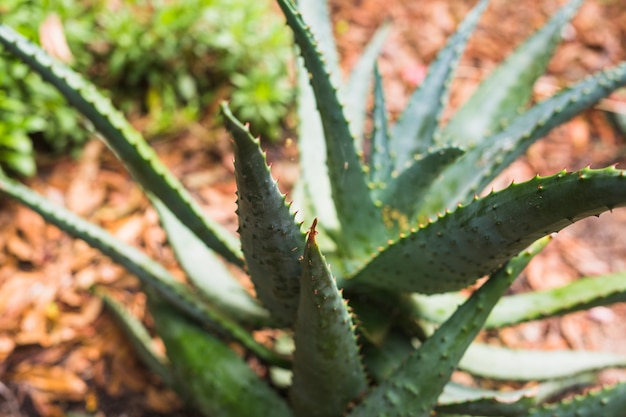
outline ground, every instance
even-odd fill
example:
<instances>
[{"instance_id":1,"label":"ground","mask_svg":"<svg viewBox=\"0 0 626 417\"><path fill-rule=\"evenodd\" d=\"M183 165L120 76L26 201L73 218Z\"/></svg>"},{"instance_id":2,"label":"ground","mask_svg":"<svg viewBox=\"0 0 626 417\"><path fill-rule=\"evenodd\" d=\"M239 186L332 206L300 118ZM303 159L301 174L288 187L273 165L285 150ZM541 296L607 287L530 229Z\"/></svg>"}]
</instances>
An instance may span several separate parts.
<instances>
[{"instance_id":1,"label":"ground","mask_svg":"<svg viewBox=\"0 0 626 417\"><path fill-rule=\"evenodd\" d=\"M72 410L106 416L192 415L176 398L142 367L98 299L88 292L93 284L103 285L149 324L149 317L144 317L144 300L135 278L81 241L73 240L22 206L0 196L0 394L0 415L61 416ZM330 1L344 70L349 70L376 27L389 18L394 24L380 61L390 110L397 115L412 88L422 80L427 65L475 1L388 0L383 8L378 0L335 1ZM41 160L38 177L26 181L37 191L111 231L119 239L138 246L180 275L154 211L111 153L95 138L78 159ZM495 187L564 169L577 169L588 165L599 167L614 164L625 167L624 137L609 123L610 112L624 112L624 99L617 94L559 128L534 146L496 181ZM235 186L232 173L232 156L228 135L210 118L177 135L152 142L159 155L206 209L208 215L235 230ZM620 234L626 227L626 212L622 209L581 222L561 233L514 285L513 291L554 287L586 275L626 270L626 248ZM626 4L619 1L588 0L564 35L565 40L534 90L534 99L540 99L592 72L626 59ZM556 11L561 1L535 0L513 4L504 0L494 0L481 21L464 55L454 85L448 114L468 97L479 81L521 41ZM489 337L509 346L606 350L626 354L626 305L621 304L509 328ZM274 174L286 191L297 178L297 154L293 146L269 145ZM626 379L623 371L604 372L602 383Z\"/></svg>"}]
</instances>

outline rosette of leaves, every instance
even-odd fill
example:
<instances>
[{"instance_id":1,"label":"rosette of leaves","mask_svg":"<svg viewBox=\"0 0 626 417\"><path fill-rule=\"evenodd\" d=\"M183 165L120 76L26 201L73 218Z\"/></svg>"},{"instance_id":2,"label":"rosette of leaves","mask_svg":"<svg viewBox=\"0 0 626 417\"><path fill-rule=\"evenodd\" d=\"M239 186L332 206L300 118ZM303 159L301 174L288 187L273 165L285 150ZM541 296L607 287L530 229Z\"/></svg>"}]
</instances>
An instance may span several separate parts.
<instances>
[{"instance_id":1,"label":"rosette of leaves","mask_svg":"<svg viewBox=\"0 0 626 417\"><path fill-rule=\"evenodd\" d=\"M5 176L0 176L0 191L26 204L63 230L91 244L135 274L143 282L156 330L166 346L166 357L153 350L147 330L100 290L145 362L192 405L206 416L414 416L447 415L508 416L622 416L626 403L626 384L618 384L567 402L544 405L545 400L571 386L594 382L593 370L626 365L624 356L581 351L528 352L478 344L473 339L483 327L495 328L623 300L626 293L624 273L585 279L555 290L504 297L506 289L529 261L550 241L549 235L580 219L626 205L626 177L614 167L557 173L510 186L481 198L473 197L535 140L626 83L626 63L601 71L526 110L530 89L551 56L560 32L581 2L571 1L488 77L469 101L443 126L438 122L453 72L469 35L488 2L480 0L432 64L429 73L397 123L389 128L380 77L374 65L386 28L376 35L347 83L340 80L326 6L323 2L278 0L303 59L300 90L302 185L300 205L305 213L305 230L277 187L258 142L223 104L224 122L233 136L238 200L239 240L207 217L141 137L99 92L78 74L57 63L6 26L0 26L0 43L62 92L71 105L87 117L141 185L157 209L171 245L188 275L188 283L178 282L162 266L137 250ZM465 386L449 382L455 368L497 380L539 380L532 389L503 392ZM366 163L360 156L365 97L372 77L374 82L374 130L370 155ZM248 271L257 295L253 298L229 273L222 260ZM230 346L235 343L270 369L269 378L260 378ZM276 345L260 344L251 334L259 328L275 328ZM456 294L485 275L489 278L468 297Z\"/></svg>"}]
</instances>

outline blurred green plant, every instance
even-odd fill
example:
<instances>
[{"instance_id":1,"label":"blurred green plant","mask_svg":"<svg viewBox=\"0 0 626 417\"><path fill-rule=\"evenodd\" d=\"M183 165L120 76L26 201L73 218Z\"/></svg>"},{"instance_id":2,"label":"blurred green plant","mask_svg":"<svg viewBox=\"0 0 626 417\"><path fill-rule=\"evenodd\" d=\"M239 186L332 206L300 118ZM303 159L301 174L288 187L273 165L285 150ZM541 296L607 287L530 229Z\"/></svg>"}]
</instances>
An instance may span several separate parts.
<instances>
[{"instance_id":1,"label":"blurred green plant","mask_svg":"<svg viewBox=\"0 0 626 417\"><path fill-rule=\"evenodd\" d=\"M87 73L96 84L112 92L114 104L129 112L148 112L154 122L150 130L154 132L165 130L181 116L183 121L197 117L207 105L213 102L221 87L228 85L235 86L238 97L233 98L233 110L255 124L262 133L276 139L280 132L275 128L286 113L292 94L287 81L287 64L291 51L291 40L277 14L271 13L269 1L233 0L193 0L181 2L162 1L123 2L117 9L101 8L97 14L98 42L90 44L94 59Z\"/></svg>"},{"instance_id":2,"label":"blurred green plant","mask_svg":"<svg viewBox=\"0 0 626 417\"><path fill-rule=\"evenodd\" d=\"M102 0L71 0L51 1L7 0L0 3L0 21L13 27L32 41L40 41L43 23L52 16L57 16L71 53L67 63L107 91L113 102L128 114L148 117L144 132L148 136L176 130L205 115L207 107L222 95L232 95L232 109L255 126L258 132L271 139L278 139L280 127L292 98L287 76L287 67L291 53L291 39L276 13L271 13L269 1L233 0L194 0L182 2L160 1L124 1L119 4ZM0 124L5 139L0 144L0 164L21 175L32 175L35 171L32 138L40 138L44 149L54 153L79 149L90 134L79 126L84 123L67 106L62 96L21 63L1 51L0 70Z\"/></svg>"}]
</instances>

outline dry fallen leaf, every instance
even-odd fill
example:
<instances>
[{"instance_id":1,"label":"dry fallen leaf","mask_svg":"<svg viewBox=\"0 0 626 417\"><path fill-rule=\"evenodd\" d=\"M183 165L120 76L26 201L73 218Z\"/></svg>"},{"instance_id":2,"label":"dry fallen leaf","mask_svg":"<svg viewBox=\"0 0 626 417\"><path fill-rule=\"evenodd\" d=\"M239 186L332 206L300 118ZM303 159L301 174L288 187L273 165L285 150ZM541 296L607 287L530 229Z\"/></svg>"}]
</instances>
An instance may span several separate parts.
<instances>
[{"instance_id":1,"label":"dry fallen leaf","mask_svg":"<svg viewBox=\"0 0 626 417\"><path fill-rule=\"evenodd\" d=\"M87 385L79 375L60 366L50 366L46 364L31 364L27 362L22 362L17 366L15 370L8 375L8 378L14 382L25 385L32 389L45 392L52 393L59 399L74 401L81 400L87 391Z\"/></svg>"},{"instance_id":2,"label":"dry fallen leaf","mask_svg":"<svg viewBox=\"0 0 626 417\"><path fill-rule=\"evenodd\" d=\"M39 36L42 47L48 53L62 62L68 63L73 60L73 56L68 45L63 28L63 25L58 15L54 14L49 14L39 27Z\"/></svg>"}]
</instances>

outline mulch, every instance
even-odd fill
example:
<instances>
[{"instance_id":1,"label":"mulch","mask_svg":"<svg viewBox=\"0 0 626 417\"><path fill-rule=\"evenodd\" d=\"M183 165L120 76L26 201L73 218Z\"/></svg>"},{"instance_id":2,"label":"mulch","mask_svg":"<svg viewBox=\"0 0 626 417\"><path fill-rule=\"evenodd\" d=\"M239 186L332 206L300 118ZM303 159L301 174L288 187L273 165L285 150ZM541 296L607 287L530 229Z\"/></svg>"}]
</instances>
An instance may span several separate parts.
<instances>
[{"instance_id":1,"label":"mulch","mask_svg":"<svg viewBox=\"0 0 626 417\"><path fill-rule=\"evenodd\" d=\"M95 284L103 286L149 326L150 319L145 312L145 298L136 279L97 251L45 223L39 216L5 197L0 197L0 408L0 415L58 417L72 411L99 416L127 416L192 415L175 396L141 365L99 299L90 295L89 288ZM376 27L389 18L394 26L380 60L390 111L397 116L412 89L423 79L427 66L474 2L427 0L418 1L388 0L383 8L376 0L362 0L350 2L332 1L331 5L343 67L348 72ZM33 189L104 228L123 241L137 246L182 277L153 209L120 164L102 143L94 138L77 159L66 157L41 163L37 177L26 181ZM626 95L617 94L559 128L533 146L492 184L496 188L560 170L615 165L625 167L624 136L611 124L607 110L618 111L626 100ZM558 234L552 244L529 267L512 288L517 292L559 286L583 276L626 270L626 246L622 238L626 225L626 212L622 209L580 222ZM236 199L229 136L209 118L172 137L152 142L164 163L179 177L211 217L236 231ZM593 72L626 59L626 3L589 0L564 33L565 40L533 90L536 101ZM467 98L483 77L531 32L541 26L562 2L534 0L513 5L506 0L494 0L480 23L461 62L446 117ZM621 304L503 329L495 335L499 342L511 346L548 349L565 348L603 350L626 354L626 305ZM294 149L269 144L274 173L286 191L297 178L297 156ZM626 379L623 371L605 371L601 377L604 384Z\"/></svg>"}]
</instances>

